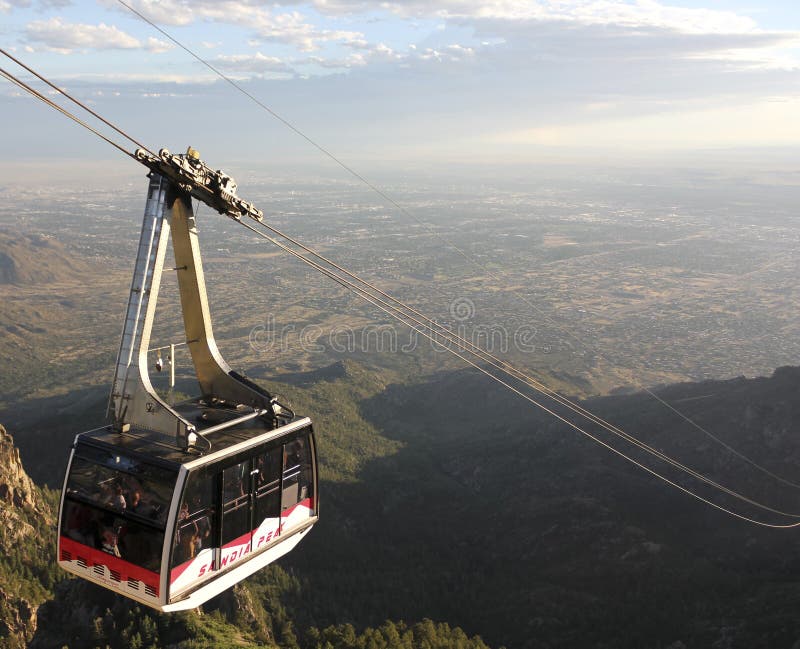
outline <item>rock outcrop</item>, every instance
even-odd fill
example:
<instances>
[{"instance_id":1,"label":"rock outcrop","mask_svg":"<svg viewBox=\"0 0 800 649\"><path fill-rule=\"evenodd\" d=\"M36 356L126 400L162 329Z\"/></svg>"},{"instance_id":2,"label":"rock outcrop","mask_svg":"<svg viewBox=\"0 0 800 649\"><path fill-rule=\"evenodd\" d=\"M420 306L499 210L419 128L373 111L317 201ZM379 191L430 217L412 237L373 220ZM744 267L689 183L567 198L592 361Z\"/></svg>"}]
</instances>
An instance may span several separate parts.
<instances>
[{"instance_id":1,"label":"rock outcrop","mask_svg":"<svg viewBox=\"0 0 800 649\"><path fill-rule=\"evenodd\" d=\"M36 509L37 505L36 490L34 484L25 471L22 465L19 452L10 434L0 424L0 501L5 507L16 508L31 508Z\"/></svg>"},{"instance_id":2,"label":"rock outcrop","mask_svg":"<svg viewBox=\"0 0 800 649\"><path fill-rule=\"evenodd\" d=\"M32 575L52 561L52 540L45 530L51 530L54 516L36 487L23 468L18 451L10 434L0 425L0 547L4 549L0 566L0 643L4 649L15 649L25 647L36 631L38 606L46 598L47 589Z\"/></svg>"}]
</instances>

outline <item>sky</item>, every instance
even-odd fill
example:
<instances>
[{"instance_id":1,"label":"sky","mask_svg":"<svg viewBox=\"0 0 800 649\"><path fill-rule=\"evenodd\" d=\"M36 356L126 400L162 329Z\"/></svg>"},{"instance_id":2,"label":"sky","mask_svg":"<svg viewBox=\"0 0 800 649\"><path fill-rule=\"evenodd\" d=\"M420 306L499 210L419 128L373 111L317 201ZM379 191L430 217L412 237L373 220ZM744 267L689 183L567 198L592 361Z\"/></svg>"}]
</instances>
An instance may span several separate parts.
<instances>
[{"instance_id":1,"label":"sky","mask_svg":"<svg viewBox=\"0 0 800 649\"><path fill-rule=\"evenodd\" d=\"M534 162L558 152L618 156L659 156L667 152L743 148L789 149L800 146L800 6L795 0L387 0L320 0L274 3L257 0L126 0L129 4L320 145L344 160L364 162L390 160L444 165L465 162ZM3 47L151 147L179 150L191 143L208 157L300 161L323 157L308 142L240 93L164 35L117 1L0 0L0 41ZM41 159L112 159L115 151L0 79L0 163ZM1 67L18 74L16 65L4 59Z\"/></svg>"}]
</instances>

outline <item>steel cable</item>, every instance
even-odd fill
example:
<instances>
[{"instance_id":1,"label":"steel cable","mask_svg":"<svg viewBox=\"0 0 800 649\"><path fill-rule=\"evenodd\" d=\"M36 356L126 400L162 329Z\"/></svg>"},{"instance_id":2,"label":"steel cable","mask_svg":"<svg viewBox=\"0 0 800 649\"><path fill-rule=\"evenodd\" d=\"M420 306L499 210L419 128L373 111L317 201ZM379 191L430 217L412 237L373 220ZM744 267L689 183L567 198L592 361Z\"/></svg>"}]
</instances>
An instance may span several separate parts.
<instances>
[{"instance_id":1,"label":"steel cable","mask_svg":"<svg viewBox=\"0 0 800 649\"><path fill-rule=\"evenodd\" d=\"M485 265L406 209L382 189L370 181L327 149L245 89L238 83L201 57L165 30L123 0L116 1L140 18L215 74L302 138L390 204L402 214L413 220L452 249L468 262L479 268L490 278L501 284L503 279ZM750 458L699 424L658 395L645 385L634 380L634 385L674 413L697 430L755 469L792 488L800 489L800 484L791 481L773 472ZM527 305L564 335L578 343L584 349L592 351L612 367L613 363L597 349L586 343L582 339L554 320L518 290L512 288L508 290L514 297Z\"/></svg>"},{"instance_id":2,"label":"steel cable","mask_svg":"<svg viewBox=\"0 0 800 649\"><path fill-rule=\"evenodd\" d=\"M760 509L789 518L800 518L800 514L793 514L761 503L717 482L709 477L671 457L603 419L585 408L552 390L536 379L498 358L399 300L381 290L301 243L263 222L258 222L265 228L276 233L352 278L355 282L343 278L265 234L248 224L238 221L243 225L279 247L360 296L398 320L397 314L406 319L400 321L430 338L409 322L431 330L432 334L453 342L463 351L478 358L577 414L651 455L726 494ZM388 301L369 293L369 289L388 299ZM367 288L360 288L356 282Z\"/></svg>"},{"instance_id":3,"label":"steel cable","mask_svg":"<svg viewBox=\"0 0 800 649\"><path fill-rule=\"evenodd\" d=\"M257 222L264 228L284 238L308 253L346 275L359 284L381 296L380 301L383 305L401 312L405 310L414 315L402 314L416 323L457 344L463 350L474 355L510 376L522 382L577 414L602 427L607 431L623 438L630 443L696 478L734 497L766 511L792 518L800 518L800 514L785 512L757 502L716 482L698 471L674 459L593 413L579 404L559 394L534 377L527 374L464 338L417 310L387 293L297 240L264 222Z\"/></svg>"},{"instance_id":4,"label":"steel cable","mask_svg":"<svg viewBox=\"0 0 800 649\"><path fill-rule=\"evenodd\" d=\"M416 328L401 314L383 305L380 300L370 295L351 282L339 276L251 225L242 221L237 221L243 226L331 279L342 286L352 291L391 317L411 327L433 342L439 345L472 367L583 435L667 484L720 511L743 521L765 527L776 529L790 529L800 526L800 522L784 524L770 523L749 517L718 504L683 486L647 466L594 435L583 428L490 372L473 361L437 340L434 333L430 335ZM776 510L756 504L770 511L781 513ZM701 476L702 481L713 484L710 480ZM781 514L791 517L796 517L790 514Z\"/></svg>"}]
</instances>

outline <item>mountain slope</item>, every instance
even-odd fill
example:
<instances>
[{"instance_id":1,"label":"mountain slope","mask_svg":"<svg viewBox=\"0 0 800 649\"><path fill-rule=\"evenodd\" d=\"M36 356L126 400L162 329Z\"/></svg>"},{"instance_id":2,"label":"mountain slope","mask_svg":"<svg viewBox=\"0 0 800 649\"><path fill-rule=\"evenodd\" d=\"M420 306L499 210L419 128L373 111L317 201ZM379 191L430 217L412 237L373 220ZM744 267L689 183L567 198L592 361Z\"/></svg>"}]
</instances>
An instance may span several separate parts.
<instances>
[{"instance_id":1,"label":"mountain slope","mask_svg":"<svg viewBox=\"0 0 800 649\"><path fill-rule=\"evenodd\" d=\"M0 284L13 284L19 286L26 286L79 281L84 278L88 270L87 265L78 259L56 240L42 235L30 235L0 231Z\"/></svg>"},{"instance_id":2,"label":"mountain slope","mask_svg":"<svg viewBox=\"0 0 800 649\"><path fill-rule=\"evenodd\" d=\"M97 375L105 377L113 344L108 334L117 330L121 297L118 293L118 275L114 268L84 260L76 250L63 245L55 239L38 235L13 234L0 230L0 357L3 361L0 371L0 412L7 406L13 407L33 394L61 393L72 388L79 380L83 385L97 384ZM10 426L14 425L13 419L4 412L2 421Z\"/></svg>"}]
</instances>

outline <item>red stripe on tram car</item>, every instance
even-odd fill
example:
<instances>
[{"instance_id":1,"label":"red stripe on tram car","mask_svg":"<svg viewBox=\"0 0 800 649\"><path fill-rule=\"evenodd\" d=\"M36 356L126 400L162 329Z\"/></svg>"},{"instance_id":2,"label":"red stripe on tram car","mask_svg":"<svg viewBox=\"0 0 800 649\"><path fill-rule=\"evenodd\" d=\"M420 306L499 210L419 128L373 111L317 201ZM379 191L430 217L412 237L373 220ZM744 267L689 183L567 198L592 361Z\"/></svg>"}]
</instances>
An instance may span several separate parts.
<instances>
[{"instance_id":1,"label":"red stripe on tram car","mask_svg":"<svg viewBox=\"0 0 800 649\"><path fill-rule=\"evenodd\" d=\"M136 565L101 550L83 544L64 536L60 536L61 560L66 561L65 552L70 553L72 561L76 561L80 558L84 560L89 568L100 565L105 566L118 573L122 582L126 582L130 580L136 580L153 589L157 597L160 589L160 578L159 574Z\"/></svg>"},{"instance_id":2,"label":"red stripe on tram car","mask_svg":"<svg viewBox=\"0 0 800 649\"><path fill-rule=\"evenodd\" d=\"M243 545L249 542L252 532L248 532L230 541L222 546L222 550L236 546Z\"/></svg>"},{"instance_id":3,"label":"red stripe on tram car","mask_svg":"<svg viewBox=\"0 0 800 649\"><path fill-rule=\"evenodd\" d=\"M224 568L236 562L251 552L250 541L253 531L239 537L222 546L222 554L220 560L220 565L217 569ZM213 558L210 562L204 559L198 563L198 557L194 557L174 567L170 571L170 584L175 583L185 571L193 566L199 568L198 573L194 578L199 578L212 572L215 571ZM233 552L224 553L228 550L241 545L241 550Z\"/></svg>"},{"instance_id":4,"label":"red stripe on tram car","mask_svg":"<svg viewBox=\"0 0 800 649\"><path fill-rule=\"evenodd\" d=\"M170 583L174 583L189 566L193 563L194 559L191 559L179 565L172 568L170 572Z\"/></svg>"},{"instance_id":5,"label":"red stripe on tram car","mask_svg":"<svg viewBox=\"0 0 800 649\"><path fill-rule=\"evenodd\" d=\"M303 506L307 508L313 512L313 498L307 498L286 509L281 512L281 517L286 518L290 516L298 507Z\"/></svg>"}]
</instances>

